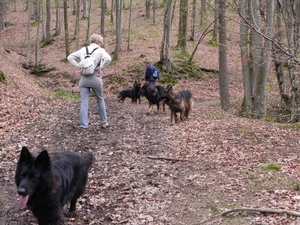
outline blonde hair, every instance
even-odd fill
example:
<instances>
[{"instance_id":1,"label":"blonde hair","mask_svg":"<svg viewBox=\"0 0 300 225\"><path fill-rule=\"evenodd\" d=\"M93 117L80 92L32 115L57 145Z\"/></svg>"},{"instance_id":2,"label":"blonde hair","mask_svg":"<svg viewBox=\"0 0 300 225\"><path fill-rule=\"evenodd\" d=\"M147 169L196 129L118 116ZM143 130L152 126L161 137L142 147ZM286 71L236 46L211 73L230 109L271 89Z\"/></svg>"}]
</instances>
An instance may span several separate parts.
<instances>
[{"instance_id":1,"label":"blonde hair","mask_svg":"<svg viewBox=\"0 0 300 225\"><path fill-rule=\"evenodd\" d=\"M103 46L103 37L100 35L96 34L92 34L90 37L90 43L95 43L101 46Z\"/></svg>"}]
</instances>

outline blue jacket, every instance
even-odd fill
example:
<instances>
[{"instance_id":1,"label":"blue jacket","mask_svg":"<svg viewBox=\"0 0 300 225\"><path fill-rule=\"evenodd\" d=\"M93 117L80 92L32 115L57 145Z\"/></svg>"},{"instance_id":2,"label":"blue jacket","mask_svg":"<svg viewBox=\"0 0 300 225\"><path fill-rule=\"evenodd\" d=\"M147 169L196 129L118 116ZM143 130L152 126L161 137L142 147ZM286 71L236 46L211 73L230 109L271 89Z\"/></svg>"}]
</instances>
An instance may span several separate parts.
<instances>
[{"instance_id":1,"label":"blue jacket","mask_svg":"<svg viewBox=\"0 0 300 225\"><path fill-rule=\"evenodd\" d=\"M149 64L146 69L145 78L145 80L150 81L155 81L156 79L152 76L155 68L154 68L152 64Z\"/></svg>"}]
</instances>

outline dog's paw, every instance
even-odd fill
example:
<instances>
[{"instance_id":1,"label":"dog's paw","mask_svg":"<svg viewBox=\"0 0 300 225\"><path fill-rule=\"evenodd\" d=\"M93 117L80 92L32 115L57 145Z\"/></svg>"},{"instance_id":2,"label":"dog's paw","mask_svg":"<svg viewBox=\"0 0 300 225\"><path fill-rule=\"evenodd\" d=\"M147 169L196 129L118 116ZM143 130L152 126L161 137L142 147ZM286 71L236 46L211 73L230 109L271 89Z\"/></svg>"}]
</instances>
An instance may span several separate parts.
<instances>
[{"instance_id":1,"label":"dog's paw","mask_svg":"<svg viewBox=\"0 0 300 225\"><path fill-rule=\"evenodd\" d=\"M76 212L65 212L64 216L65 214L65 217L70 218L74 218L76 216Z\"/></svg>"}]
</instances>

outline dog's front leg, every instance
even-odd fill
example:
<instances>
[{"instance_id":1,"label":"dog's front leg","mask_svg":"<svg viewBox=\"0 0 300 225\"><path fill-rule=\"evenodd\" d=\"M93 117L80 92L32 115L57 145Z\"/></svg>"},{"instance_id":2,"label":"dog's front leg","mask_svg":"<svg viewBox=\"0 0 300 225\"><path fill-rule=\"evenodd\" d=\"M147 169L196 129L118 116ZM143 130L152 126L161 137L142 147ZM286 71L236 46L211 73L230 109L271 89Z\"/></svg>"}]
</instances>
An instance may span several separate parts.
<instances>
[{"instance_id":1,"label":"dog's front leg","mask_svg":"<svg viewBox=\"0 0 300 225\"><path fill-rule=\"evenodd\" d=\"M153 107L153 104L149 103L149 106L147 114L149 115L152 111Z\"/></svg>"},{"instance_id":2,"label":"dog's front leg","mask_svg":"<svg viewBox=\"0 0 300 225\"><path fill-rule=\"evenodd\" d=\"M171 112L171 123L174 124L176 123L176 113L172 111Z\"/></svg>"}]
</instances>

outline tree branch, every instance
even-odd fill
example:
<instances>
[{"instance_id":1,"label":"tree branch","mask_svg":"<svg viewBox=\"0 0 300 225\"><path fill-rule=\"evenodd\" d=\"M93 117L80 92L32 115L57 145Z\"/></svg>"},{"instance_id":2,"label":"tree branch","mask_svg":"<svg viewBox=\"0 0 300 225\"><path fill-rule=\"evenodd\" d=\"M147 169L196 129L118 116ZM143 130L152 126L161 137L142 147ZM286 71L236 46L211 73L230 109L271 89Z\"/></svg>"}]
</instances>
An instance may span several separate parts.
<instances>
[{"instance_id":1,"label":"tree branch","mask_svg":"<svg viewBox=\"0 0 300 225\"><path fill-rule=\"evenodd\" d=\"M244 211L254 212L267 213L273 213L280 214L285 213L289 215L300 217L300 212L285 210L281 209L265 208L240 208L238 209L234 209L226 211L221 214L221 216L225 216L230 213Z\"/></svg>"},{"instance_id":2,"label":"tree branch","mask_svg":"<svg viewBox=\"0 0 300 225\"><path fill-rule=\"evenodd\" d=\"M175 161L173 162L177 161L188 161L192 162L192 160L177 158L162 157L158 156L147 156L148 159L159 160L160 160Z\"/></svg>"}]
</instances>

